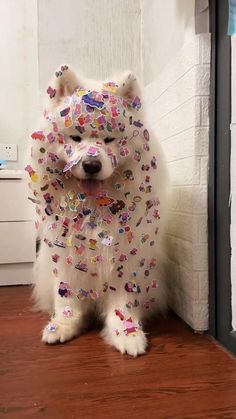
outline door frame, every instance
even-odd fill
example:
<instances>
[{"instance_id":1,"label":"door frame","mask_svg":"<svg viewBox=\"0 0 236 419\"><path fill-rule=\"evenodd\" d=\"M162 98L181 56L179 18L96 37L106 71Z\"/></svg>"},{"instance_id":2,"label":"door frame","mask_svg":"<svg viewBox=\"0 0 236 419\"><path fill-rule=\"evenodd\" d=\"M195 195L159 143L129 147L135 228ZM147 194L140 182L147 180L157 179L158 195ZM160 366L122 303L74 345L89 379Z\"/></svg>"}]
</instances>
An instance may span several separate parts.
<instances>
[{"instance_id":1,"label":"door frame","mask_svg":"<svg viewBox=\"0 0 236 419\"><path fill-rule=\"evenodd\" d=\"M209 171L208 213L209 223L209 305L209 319L210 333L232 352L236 353L236 332L232 331L231 288L231 259L230 226L231 215L230 202L230 165L231 143L230 129L231 117L231 38L227 35L228 15L228 3L223 0L211 0L210 5L210 29L212 38L211 53L211 89L210 96L211 100L210 115Z\"/></svg>"}]
</instances>

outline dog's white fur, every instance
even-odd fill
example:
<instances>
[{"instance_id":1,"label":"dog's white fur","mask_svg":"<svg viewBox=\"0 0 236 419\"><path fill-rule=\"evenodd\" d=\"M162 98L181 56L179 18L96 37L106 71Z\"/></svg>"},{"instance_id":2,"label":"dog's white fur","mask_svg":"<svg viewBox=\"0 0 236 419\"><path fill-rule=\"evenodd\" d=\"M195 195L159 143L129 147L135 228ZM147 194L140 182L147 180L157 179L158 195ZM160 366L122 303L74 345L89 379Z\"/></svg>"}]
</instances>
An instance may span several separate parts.
<instances>
[{"instance_id":1,"label":"dog's white fur","mask_svg":"<svg viewBox=\"0 0 236 419\"><path fill-rule=\"evenodd\" d=\"M68 281L72 289L80 287L88 289L94 289L94 281L99 290L105 282L109 284L116 282L115 276L114 265L105 263L96 266L99 276L95 279L89 275L59 261L57 265L59 272L58 277L54 278L52 273L54 266L51 257L55 250L48 247L42 240L35 268L35 278L34 297L38 309L54 314L52 321L57 326L54 334L44 327L42 340L47 343L64 342L76 336L81 332L85 325L86 318L92 311L101 316L105 324L103 334L105 340L121 352L136 356L145 352L147 345L147 339L145 333L140 329L137 333L130 336L114 333L120 328L121 320L114 312L115 309L124 310L127 302L127 293L124 288L128 273L136 270L137 258L130 258L125 269L125 274L119 281L116 292L104 293L95 301L91 299L81 301L74 295L70 297L69 305L73 313L73 317L66 317L62 315L65 305L65 300L58 295L58 287L61 280ZM150 132L150 143L152 147L152 153L156 155L158 160L158 169L150 175L152 187L151 198L159 197L160 203L159 209L160 213L159 231L155 245L151 247L141 246L137 239L134 244L143 258L157 258L158 262L156 275L158 282L158 287L155 291L156 302L148 310L143 307L143 303L147 297L142 293L137 296L141 304L137 307L129 310L127 315L131 315L135 322L142 321L155 311L165 309L166 305L164 286L162 274L160 267L162 248L162 226L165 215L165 194L167 179L167 174L163 154L160 145L153 132ZM104 82L97 82L90 80L79 80L72 70L68 69L60 77L53 80L51 86L56 89L56 95L47 103L47 108L52 112L62 109L65 97L70 96L78 85L91 90L101 91ZM114 169L105 151L105 147L102 147L100 157L102 164L102 171L98 175L98 179L102 179L104 183L104 188L114 196L114 181L120 180L121 172L126 169L131 169L134 173L133 190L137 192L140 181L140 174L131 159L118 160L118 167ZM130 77L130 72L126 72L116 83L120 86L117 94L128 100L141 95L135 76ZM82 165L78 164L72 168L73 175L65 188L78 190L79 180L84 176ZM33 140L32 151L32 164L42 180L44 168L37 163L39 156L39 146L37 141ZM53 230L48 230L47 220L40 225L39 233L42 238L46 237L52 243L55 239L55 234ZM122 239L117 237L118 221L114 220L109 226L110 234L120 241L120 247L124 252L126 243L122 249ZM145 117L141 110L137 111L130 108L129 113L143 122L145 127ZM72 127L63 130L69 144L74 142L68 137L79 132ZM141 232L154 236L152 224L140 225ZM53 144L48 144L48 150L56 149L57 154L60 155L60 146ZM106 247L104 250L109 258L113 256L113 247ZM109 144L114 154L118 155L118 148L115 142ZM144 203L138 210L140 214L136 214L136 219L145 212ZM85 137L82 142L87 148L92 140ZM43 119L41 129L47 130L47 121ZM60 199L61 190L52 192ZM68 249L57 249L60 256ZM150 160L148 153L143 158L142 162ZM135 230L135 221L131 220L131 229ZM96 228L92 234L95 239L97 235ZM119 190L116 197L119 199ZM43 205L40 210L44 212ZM40 180L40 186L44 182ZM142 286L142 278L139 282ZM67 193L63 189L63 194Z\"/></svg>"}]
</instances>

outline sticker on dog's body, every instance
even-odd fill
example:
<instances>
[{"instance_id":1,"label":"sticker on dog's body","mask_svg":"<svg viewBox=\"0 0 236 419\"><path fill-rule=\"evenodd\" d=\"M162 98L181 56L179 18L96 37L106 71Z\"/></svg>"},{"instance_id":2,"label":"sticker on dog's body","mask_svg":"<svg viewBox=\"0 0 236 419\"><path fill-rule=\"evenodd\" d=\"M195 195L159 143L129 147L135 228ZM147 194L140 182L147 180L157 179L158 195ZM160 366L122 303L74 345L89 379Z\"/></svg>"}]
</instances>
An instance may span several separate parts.
<instances>
[{"instance_id":1,"label":"sticker on dog's body","mask_svg":"<svg viewBox=\"0 0 236 419\"><path fill-rule=\"evenodd\" d=\"M48 92L50 97L48 106L44 113L45 124L32 134L31 162L26 168L30 178L30 200L36 204L37 226L41 244L35 268L35 283L34 294L38 309L52 313L52 319L43 331L43 341L49 343L64 342L78 336L84 327L87 315L94 310L100 314L104 322L103 337L121 352L136 356L145 352L147 345L147 339L143 329L142 321L152 313L165 308L165 296L163 280L159 268L161 251L160 230L163 221L165 188L167 175L161 149L156 139L147 129L142 112L139 89L135 78L131 73L124 76L121 83L109 82L98 84L79 81L74 73L66 66L62 66Z\"/></svg>"}]
</instances>

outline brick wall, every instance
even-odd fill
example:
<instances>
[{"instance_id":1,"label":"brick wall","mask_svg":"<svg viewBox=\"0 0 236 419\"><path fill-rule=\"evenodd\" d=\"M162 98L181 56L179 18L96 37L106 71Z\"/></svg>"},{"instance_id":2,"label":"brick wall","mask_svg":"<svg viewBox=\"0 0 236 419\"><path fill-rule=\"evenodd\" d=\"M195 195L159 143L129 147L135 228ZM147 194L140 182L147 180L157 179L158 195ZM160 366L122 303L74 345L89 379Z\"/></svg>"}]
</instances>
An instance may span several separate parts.
<instances>
[{"instance_id":1,"label":"brick wall","mask_svg":"<svg viewBox=\"0 0 236 419\"><path fill-rule=\"evenodd\" d=\"M207 237L207 187L208 165L209 115L210 46L210 35L206 34L194 35L191 41L185 44L154 82L145 87L145 97L149 121L155 129L164 149L170 175L170 198L168 219L166 229L166 251L165 270L169 288L170 304L176 313L197 331L206 330L208 326L208 260Z\"/></svg>"}]
</instances>

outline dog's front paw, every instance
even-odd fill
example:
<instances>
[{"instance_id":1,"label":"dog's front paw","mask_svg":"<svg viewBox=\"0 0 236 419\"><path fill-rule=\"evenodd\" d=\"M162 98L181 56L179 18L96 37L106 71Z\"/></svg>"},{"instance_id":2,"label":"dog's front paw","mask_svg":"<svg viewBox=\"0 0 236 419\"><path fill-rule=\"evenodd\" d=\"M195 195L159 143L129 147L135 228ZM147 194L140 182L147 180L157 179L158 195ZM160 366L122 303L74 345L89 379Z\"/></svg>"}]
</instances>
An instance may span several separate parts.
<instances>
[{"instance_id":1,"label":"dog's front paw","mask_svg":"<svg viewBox=\"0 0 236 419\"><path fill-rule=\"evenodd\" d=\"M75 324L71 323L63 324L52 320L44 329L42 335L42 341L49 344L53 344L58 342L62 343L67 341L71 339L77 335L78 333L78 329Z\"/></svg>"},{"instance_id":2,"label":"dog's front paw","mask_svg":"<svg viewBox=\"0 0 236 419\"><path fill-rule=\"evenodd\" d=\"M138 330L136 333L127 335L123 334L117 334L113 331L110 331L107 327L103 332L103 337L107 343L113 346L123 354L127 353L128 354L134 357L144 354L148 345L147 339L145 334L142 330Z\"/></svg>"}]
</instances>

